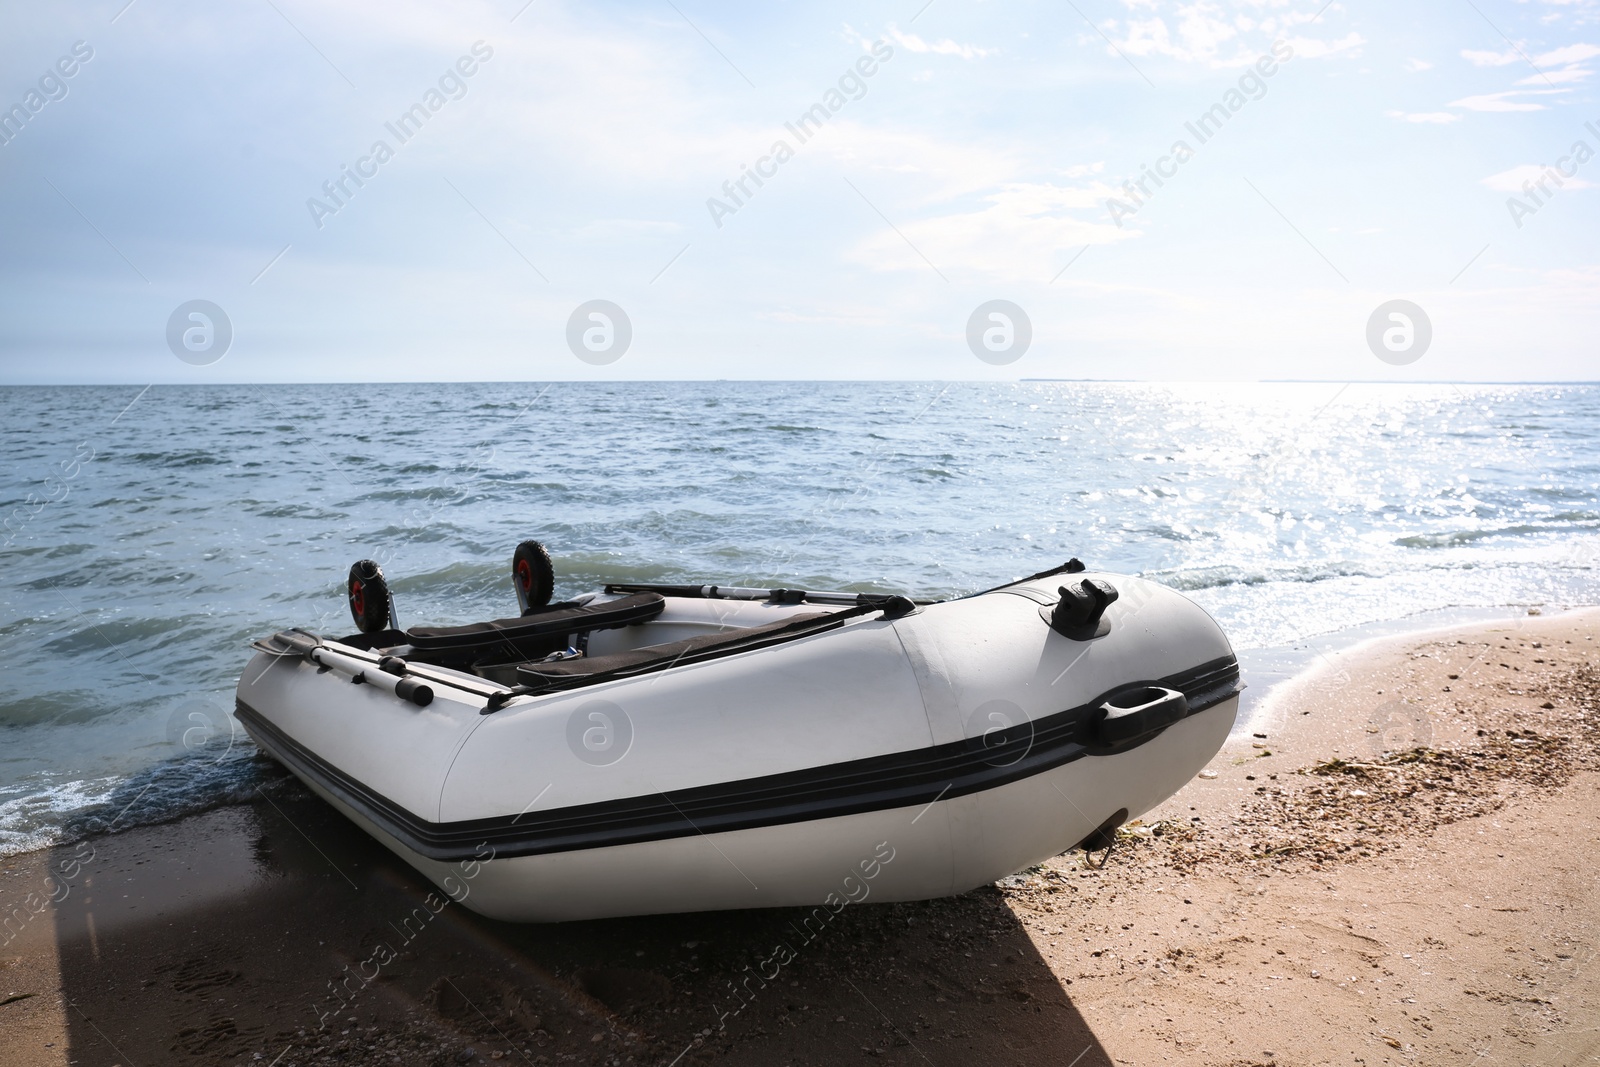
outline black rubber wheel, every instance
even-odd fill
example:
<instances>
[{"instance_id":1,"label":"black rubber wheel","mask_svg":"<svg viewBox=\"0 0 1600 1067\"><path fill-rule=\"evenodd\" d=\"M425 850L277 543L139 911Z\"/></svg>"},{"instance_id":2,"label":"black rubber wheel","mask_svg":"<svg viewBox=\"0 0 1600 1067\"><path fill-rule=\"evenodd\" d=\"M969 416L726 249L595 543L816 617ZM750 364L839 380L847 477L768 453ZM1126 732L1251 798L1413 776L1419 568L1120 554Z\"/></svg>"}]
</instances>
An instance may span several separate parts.
<instances>
[{"instance_id":1,"label":"black rubber wheel","mask_svg":"<svg viewBox=\"0 0 1600 1067\"><path fill-rule=\"evenodd\" d=\"M527 540L518 545L513 556L513 580L521 613L525 615L538 611L550 603L554 589L554 573L552 561L547 551L539 541Z\"/></svg>"},{"instance_id":2,"label":"black rubber wheel","mask_svg":"<svg viewBox=\"0 0 1600 1067\"><path fill-rule=\"evenodd\" d=\"M390 595L386 580L378 564L371 560L361 560L352 565L347 584L347 601L356 626L362 633L376 633L388 628L390 613Z\"/></svg>"}]
</instances>

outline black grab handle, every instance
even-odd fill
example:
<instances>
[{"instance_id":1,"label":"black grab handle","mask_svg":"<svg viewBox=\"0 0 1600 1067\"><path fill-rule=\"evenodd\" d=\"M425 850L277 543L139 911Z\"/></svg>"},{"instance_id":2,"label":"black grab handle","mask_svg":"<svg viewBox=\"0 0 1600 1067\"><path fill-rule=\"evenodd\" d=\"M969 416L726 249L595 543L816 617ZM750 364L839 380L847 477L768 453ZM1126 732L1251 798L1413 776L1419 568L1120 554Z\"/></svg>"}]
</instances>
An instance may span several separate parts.
<instances>
[{"instance_id":1,"label":"black grab handle","mask_svg":"<svg viewBox=\"0 0 1600 1067\"><path fill-rule=\"evenodd\" d=\"M1119 745L1158 731L1179 721L1188 715L1189 707L1185 693L1160 686L1145 686L1119 693L1102 704L1103 715L1096 725L1097 740L1102 744Z\"/></svg>"}]
</instances>

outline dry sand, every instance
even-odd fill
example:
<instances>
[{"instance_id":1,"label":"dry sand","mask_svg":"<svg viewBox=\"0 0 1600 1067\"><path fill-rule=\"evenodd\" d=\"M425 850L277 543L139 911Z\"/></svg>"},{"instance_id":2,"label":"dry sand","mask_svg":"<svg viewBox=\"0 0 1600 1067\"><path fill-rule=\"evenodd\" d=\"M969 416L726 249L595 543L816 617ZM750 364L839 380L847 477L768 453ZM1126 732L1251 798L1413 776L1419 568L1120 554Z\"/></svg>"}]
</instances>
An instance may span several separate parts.
<instances>
[{"instance_id":1,"label":"dry sand","mask_svg":"<svg viewBox=\"0 0 1600 1067\"><path fill-rule=\"evenodd\" d=\"M1600 914L1593 870L1600 829L1600 611L1396 638L1338 654L1273 695L1199 780L1125 832L1101 867L1074 853L960 899L848 908L769 983L748 978L797 921L790 911L695 915L536 927L489 923L455 906L416 917L427 888L411 871L287 779L256 803L10 860L0 873L0 1064L13 1065L619 1063L1060 1065L1577 1064L1600 1060L1600 968L1592 967ZM369 983L359 976L382 944L398 953ZM44 902L50 870L70 872L64 900ZM752 991L741 1009L729 981ZM343 980L346 1006L328 990Z\"/></svg>"}]
</instances>

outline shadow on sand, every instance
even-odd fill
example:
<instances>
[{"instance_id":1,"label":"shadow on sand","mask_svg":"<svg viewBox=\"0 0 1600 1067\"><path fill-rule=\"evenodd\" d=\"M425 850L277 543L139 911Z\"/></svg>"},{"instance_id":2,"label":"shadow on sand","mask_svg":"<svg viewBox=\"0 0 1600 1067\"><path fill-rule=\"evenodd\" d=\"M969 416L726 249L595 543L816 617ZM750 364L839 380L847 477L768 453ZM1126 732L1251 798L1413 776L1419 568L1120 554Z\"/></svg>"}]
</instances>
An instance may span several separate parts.
<instances>
[{"instance_id":1,"label":"shadow on sand","mask_svg":"<svg viewBox=\"0 0 1600 1067\"><path fill-rule=\"evenodd\" d=\"M837 1064L864 1057L902 1064L1105 1066L1108 1057L996 889L928 903L846 906L821 927L800 909L715 913L537 926L487 921L442 897L412 870L294 782L261 791L256 802L56 849L51 865L76 872L52 915L73 1061L80 1065L391 1063Z\"/></svg>"}]
</instances>

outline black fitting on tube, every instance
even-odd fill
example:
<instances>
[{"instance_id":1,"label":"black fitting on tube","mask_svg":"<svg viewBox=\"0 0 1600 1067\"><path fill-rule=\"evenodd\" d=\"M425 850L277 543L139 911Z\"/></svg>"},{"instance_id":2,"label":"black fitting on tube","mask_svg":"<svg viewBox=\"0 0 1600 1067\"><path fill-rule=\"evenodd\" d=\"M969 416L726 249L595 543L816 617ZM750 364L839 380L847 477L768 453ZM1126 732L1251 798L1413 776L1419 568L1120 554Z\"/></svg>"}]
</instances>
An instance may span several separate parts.
<instances>
[{"instance_id":1,"label":"black fitting on tube","mask_svg":"<svg viewBox=\"0 0 1600 1067\"><path fill-rule=\"evenodd\" d=\"M430 704L434 697L433 689L429 686L409 678L403 678L396 683L395 692L397 696L407 700L419 707L424 707Z\"/></svg>"},{"instance_id":2,"label":"black fitting on tube","mask_svg":"<svg viewBox=\"0 0 1600 1067\"><path fill-rule=\"evenodd\" d=\"M1062 586L1059 590L1060 599L1050 618L1051 627L1065 636L1079 638L1085 632L1094 633L1105 611L1119 596L1118 590L1107 581L1100 579L1086 579L1071 586Z\"/></svg>"},{"instance_id":3,"label":"black fitting on tube","mask_svg":"<svg viewBox=\"0 0 1600 1067\"><path fill-rule=\"evenodd\" d=\"M484 708L480 711L480 715L487 715L499 710L505 706L513 699L526 691L519 686L519 690L500 690L489 695Z\"/></svg>"},{"instance_id":4,"label":"black fitting on tube","mask_svg":"<svg viewBox=\"0 0 1600 1067\"><path fill-rule=\"evenodd\" d=\"M887 621L892 621L906 616L916 611L916 604L909 598L899 595L894 595L881 602L882 618Z\"/></svg>"}]
</instances>

